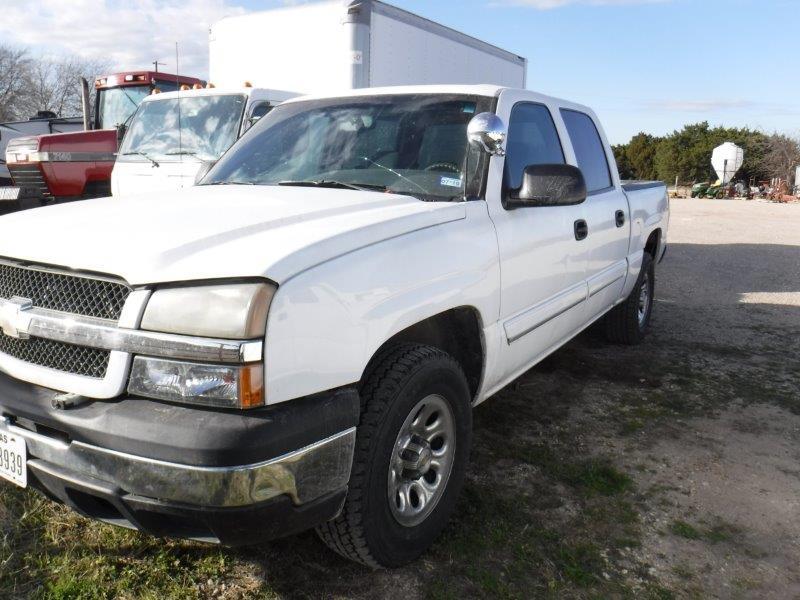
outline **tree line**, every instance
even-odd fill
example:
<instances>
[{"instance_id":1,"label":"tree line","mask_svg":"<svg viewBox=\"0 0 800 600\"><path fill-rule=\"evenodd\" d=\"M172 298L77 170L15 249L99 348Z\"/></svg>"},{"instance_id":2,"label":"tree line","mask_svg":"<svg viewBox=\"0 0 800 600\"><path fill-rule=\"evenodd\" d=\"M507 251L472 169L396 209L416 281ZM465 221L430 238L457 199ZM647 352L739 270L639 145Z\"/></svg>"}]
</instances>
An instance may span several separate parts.
<instances>
[{"instance_id":1,"label":"tree line","mask_svg":"<svg viewBox=\"0 0 800 600\"><path fill-rule=\"evenodd\" d=\"M0 122L26 120L40 111L50 111L59 116L77 116L81 114L81 99L79 81L82 76L92 82L94 77L108 70L108 65L101 61L88 60L73 56L45 57L33 57L27 50L0 44Z\"/></svg>"},{"instance_id":2,"label":"tree line","mask_svg":"<svg viewBox=\"0 0 800 600\"><path fill-rule=\"evenodd\" d=\"M660 180L673 185L677 177L680 183L691 183L705 181L714 181L718 178L711 165L711 156L714 148L725 142L733 142L744 149L744 164L734 179L763 181L778 177L794 184L795 169L800 163L800 141L779 133L768 134L747 128L711 127L708 122L687 125L682 129L664 137L659 137L644 133L637 134L626 144L616 145L613 149L622 179Z\"/></svg>"}]
</instances>

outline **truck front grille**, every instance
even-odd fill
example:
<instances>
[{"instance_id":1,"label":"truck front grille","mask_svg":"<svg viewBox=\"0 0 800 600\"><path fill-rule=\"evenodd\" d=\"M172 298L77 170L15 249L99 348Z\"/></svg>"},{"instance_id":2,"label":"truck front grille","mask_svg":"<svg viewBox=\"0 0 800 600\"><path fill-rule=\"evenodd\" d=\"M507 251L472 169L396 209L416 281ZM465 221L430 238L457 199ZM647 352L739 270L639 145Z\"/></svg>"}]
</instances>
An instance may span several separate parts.
<instances>
[{"instance_id":1,"label":"truck front grille","mask_svg":"<svg viewBox=\"0 0 800 600\"><path fill-rule=\"evenodd\" d=\"M43 197L51 197L51 193L39 166L35 164L7 164L13 182L16 186L34 189Z\"/></svg>"},{"instance_id":2,"label":"truck front grille","mask_svg":"<svg viewBox=\"0 0 800 600\"><path fill-rule=\"evenodd\" d=\"M35 307L79 315L119 321L125 301L132 289L121 282L56 272L40 268L23 266L7 262L0 261L0 298L10 299L16 296L29 299Z\"/></svg>"},{"instance_id":3,"label":"truck front grille","mask_svg":"<svg viewBox=\"0 0 800 600\"><path fill-rule=\"evenodd\" d=\"M92 378L103 379L106 374L110 355L109 351L78 346L41 338L17 339L0 333L0 352L25 362L60 371Z\"/></svg>"}]
</instances>

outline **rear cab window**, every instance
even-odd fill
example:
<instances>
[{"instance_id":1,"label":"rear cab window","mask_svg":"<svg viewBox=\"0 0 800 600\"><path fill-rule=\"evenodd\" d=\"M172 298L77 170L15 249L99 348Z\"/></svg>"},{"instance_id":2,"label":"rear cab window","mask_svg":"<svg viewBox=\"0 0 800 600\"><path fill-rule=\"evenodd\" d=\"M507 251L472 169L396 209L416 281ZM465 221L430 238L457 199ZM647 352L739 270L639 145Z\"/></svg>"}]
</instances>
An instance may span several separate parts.
<instances>
[{"instance_id":1,"label":"rear cab window","mask_svg":"<svg viewBox=\"0 0 800 600\"><path fill-rule=\"evenodd\" d=\"M587 114L574 110L561 108L561 113L575 153L578 166L583 173L589 195L610 190L613 186L611 174L604 146L598 130L592 118Z\"/></svg>"}]
</instances>

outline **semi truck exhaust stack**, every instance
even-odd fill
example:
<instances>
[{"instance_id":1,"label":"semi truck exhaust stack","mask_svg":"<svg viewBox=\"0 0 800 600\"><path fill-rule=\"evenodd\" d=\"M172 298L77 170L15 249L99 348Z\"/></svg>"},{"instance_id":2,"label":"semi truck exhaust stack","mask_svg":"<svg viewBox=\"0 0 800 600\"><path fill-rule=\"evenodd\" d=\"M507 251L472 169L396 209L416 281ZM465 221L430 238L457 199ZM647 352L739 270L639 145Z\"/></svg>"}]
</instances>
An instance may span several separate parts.
<instances>
[{"instance_id":1,"label":"semi truck exhaust stack","mask_svg":"<svg viewBox=\"0 0 800 600\"><path fill-rule=\"evenodd\" d=\"M89 85L86 78L80 77L82 110L84 130L88 131L92 129L92 124L90 106Z\"/></svg>"}]
</instances>

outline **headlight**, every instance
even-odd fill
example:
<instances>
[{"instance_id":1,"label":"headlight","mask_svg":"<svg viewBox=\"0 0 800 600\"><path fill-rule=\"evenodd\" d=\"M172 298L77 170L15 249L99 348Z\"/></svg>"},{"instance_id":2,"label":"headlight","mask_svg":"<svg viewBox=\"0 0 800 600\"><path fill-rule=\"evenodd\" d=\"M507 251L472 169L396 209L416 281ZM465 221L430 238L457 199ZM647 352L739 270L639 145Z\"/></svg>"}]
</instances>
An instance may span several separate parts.
<instances>
[{"instance_id":1,"label":"headlight","mask_svg":"<svg viewBox=\"0 0 800 600\"><path fill-rule=\"evenodd\" d=\"M6 153L6 160L7 164L12 164L22 162L49 162L49 152L31 152L27 154L21 153Z\"/></svg>"},{"instance_id":2,"label":"headlight","mask_svg":"<svg viewBox=\"0 0 800 600\"><path fill-rule=\"evenodd\" d=\"M141 325L143 330L207 337L233 339L249 339L265 336L267 312L276 287L266 283L247 283L162 289L154 292L147 305Z\"/></svg>"},{"instance_id":3,"label":"headlight","mask_svg":"<svg viewBox=\"0 0 800 600\"><path fill-rule=\"evenodd\" d=\"M146 306L141 325L143 330L192 336L233 340L251 340L265 336L267 314L276 286L266 283L244 283L159 289L153 293ZM162 400L227 408L251 408L264 405L265 399L263 378L264 366L260 356L244 359L259 361L250 364L240 365L203 364L142 356L135 356L128 387L130 394Z\"/></svg>"},{"instance_id":4,"label":"headlight","mask_svg":"<svg viewBox=\"0 0 800 600\"><path fill-rule=\"evenodd\" d=\"M263 363L242 366L208 365L138 356L134 358L128 389L131 394L169 401L220 407L246 409L264 405L263 380Z\"/></svg>"}]
</instances>

